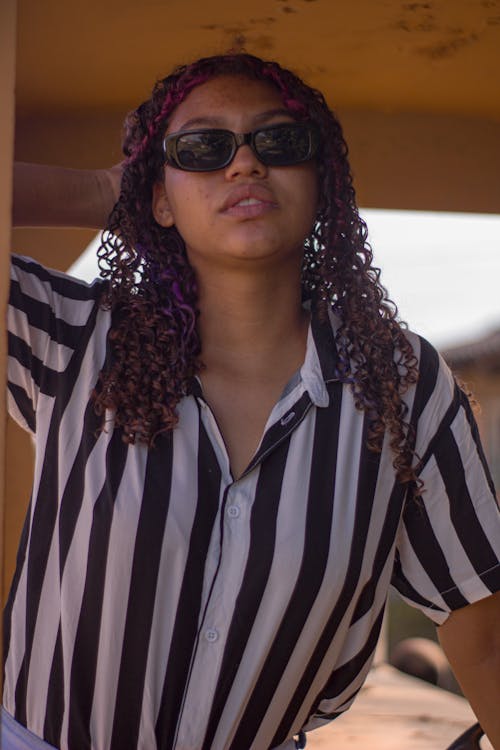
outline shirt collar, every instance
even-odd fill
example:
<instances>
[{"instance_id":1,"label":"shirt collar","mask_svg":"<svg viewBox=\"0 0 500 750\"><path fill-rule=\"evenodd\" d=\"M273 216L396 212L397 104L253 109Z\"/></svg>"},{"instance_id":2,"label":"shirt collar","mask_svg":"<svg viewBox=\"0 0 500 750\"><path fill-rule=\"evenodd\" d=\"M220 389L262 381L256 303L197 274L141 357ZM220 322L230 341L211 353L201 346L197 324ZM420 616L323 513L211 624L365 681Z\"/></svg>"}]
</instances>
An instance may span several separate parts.
<instances>
[{"instance_id":1,"label":"shirt collar","mask_svg":"<svg viewBox=\"0 0 500 750\"><path fill-rule=\"evenodd\" d=\"M311 321L308 333L305 361L300 371L303 384L315 406L320 407L327 407L329 403L329 396L326 383L339 379L336 372L336 361L335 328L339 325L333 313L329 313L327 320L323 321L319 319L317 313L313 312L311 316Z\"/></svg>"},{"instance_id":2,"label":"shirt collar","mask_svg":"<svg viewBox=\"0 0 500 750\"><path fill-rule=\"evenodd\" d=\"M305 360L300 370L300 377L304 388L308 393L313 404L318 407L327 407L329 403L329 395L326 384L339 379L336 370L337 353L335 339L335 331L339 325L339 321L330 309L328 311L328 318L324 321L320 320L316 312L312 312L307 339ZM191 379L190 393L196 397L202 397L202 390L200 380L196 376Z\"/></svg>"}]
</instances>

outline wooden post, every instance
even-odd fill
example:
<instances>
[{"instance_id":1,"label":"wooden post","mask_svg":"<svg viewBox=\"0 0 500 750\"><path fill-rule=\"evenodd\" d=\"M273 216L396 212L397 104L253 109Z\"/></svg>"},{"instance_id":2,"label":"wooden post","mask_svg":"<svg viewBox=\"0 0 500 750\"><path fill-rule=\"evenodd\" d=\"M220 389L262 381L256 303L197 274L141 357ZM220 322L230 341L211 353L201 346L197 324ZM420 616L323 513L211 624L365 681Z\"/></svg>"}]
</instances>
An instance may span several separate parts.
<instances>
[{"instance_id":1,"label":"wooden post","mask_svg":"<svg viewBox=\"0 0 500 750\"><path fill-rule=\"evenodd\" d=\"M5 317L9 272L9 258L11 239L12 166L13 160L14 138L16 39L17 0L1 0L0 7L0 99L2 103L2 110L0 118L0 298L1 316ZM0 556L3 572L4 564L4 508L5 486L5 396L0 401ZM5 393L6 340L5 327L3 324L0 328L0 382ZM2 605L5 599L3 588L4 575L0 575L0 591ZM0 618L0 636L2 626ZM0 638L0 650L2 642Z\"/></svg>"}]
</instances>

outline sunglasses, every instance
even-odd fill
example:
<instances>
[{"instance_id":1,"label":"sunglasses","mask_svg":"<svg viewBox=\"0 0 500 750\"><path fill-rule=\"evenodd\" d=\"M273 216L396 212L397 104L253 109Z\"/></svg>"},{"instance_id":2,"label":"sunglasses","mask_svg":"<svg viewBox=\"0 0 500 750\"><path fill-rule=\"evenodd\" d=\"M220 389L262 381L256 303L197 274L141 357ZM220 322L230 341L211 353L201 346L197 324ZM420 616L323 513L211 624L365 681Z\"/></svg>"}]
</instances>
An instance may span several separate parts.
<instances>
[{"instance_id":1,"label":"sunglasses","mask_svg":"<svg viewBox=\"0 0 500 750\"><path fill-rule=\"evenodd\" d=\"M185 171L204 172L219 170L230 164L240 146L249 145L255 155L263 165L275 167L293 165L310 160L317 151L319 141L317 128L311 123L305 122L291 122L259 128L251 132L242 134L223 129L204 129L183 131L166 136L163 142L166 164Z\"/></svg>"}]
</instances>

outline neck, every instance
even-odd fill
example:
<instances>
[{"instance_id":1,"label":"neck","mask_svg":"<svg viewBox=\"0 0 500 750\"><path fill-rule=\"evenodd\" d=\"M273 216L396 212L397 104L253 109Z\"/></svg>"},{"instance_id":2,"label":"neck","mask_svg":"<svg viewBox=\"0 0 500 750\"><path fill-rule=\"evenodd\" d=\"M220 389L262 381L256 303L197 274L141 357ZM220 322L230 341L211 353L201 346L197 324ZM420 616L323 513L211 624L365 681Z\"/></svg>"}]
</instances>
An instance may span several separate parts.
<instances>
[{"instance_id":1,"label":"neck","mask_svg":"<svg viewBox=\"0 0 500 750\"><path fill-rule=\"evenodd\" d=\"M208 369L244 370L265 370L269 372L275 363L279 365L286 351L286 358L300 362L305 350L308 316L301 304L300 269L281 269L275 272L248 272L248 269L219 269L215 272L198 274L200 316L199 327L202 344L202 360Z\"/></svg>"}]
</instances>

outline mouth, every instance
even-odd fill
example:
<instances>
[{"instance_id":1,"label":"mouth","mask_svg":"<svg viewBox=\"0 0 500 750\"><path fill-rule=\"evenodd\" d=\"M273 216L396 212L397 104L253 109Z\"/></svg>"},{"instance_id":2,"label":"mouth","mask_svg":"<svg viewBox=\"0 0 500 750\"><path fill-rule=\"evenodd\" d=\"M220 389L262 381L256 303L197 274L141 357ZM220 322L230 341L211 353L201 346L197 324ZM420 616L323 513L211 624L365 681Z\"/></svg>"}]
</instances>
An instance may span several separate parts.
<instances>
[{"instance_id":1,"label":"mouth","mask_svg":"<svg viewBox=\"0 0 500 750\"><path fill-rule=\"evenodd\" d=\"M252 218L257 217L271 210L276 209L278 205L273 195L270 190L262 186L254 185L247 185L238 187L232 190L227 197L222 206L222 213L241 218Z\"/></svg>"}]
</instances>

